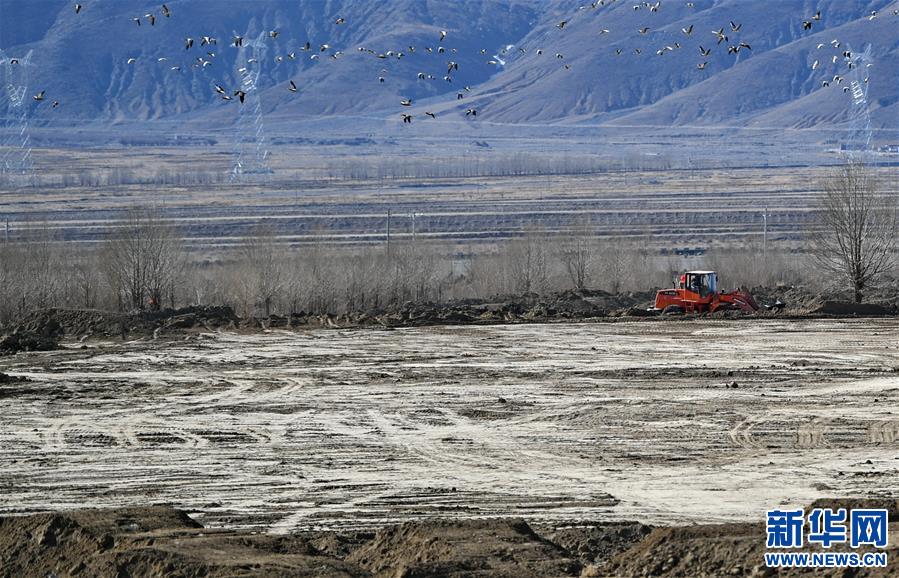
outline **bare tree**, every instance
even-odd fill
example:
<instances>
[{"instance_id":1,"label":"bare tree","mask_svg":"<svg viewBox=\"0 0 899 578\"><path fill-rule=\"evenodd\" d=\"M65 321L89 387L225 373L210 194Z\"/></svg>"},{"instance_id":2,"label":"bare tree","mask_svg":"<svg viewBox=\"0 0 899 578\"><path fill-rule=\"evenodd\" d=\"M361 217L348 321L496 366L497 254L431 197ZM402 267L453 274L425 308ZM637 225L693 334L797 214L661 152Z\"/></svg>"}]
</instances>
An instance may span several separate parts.
<instances>
[{"instance_id":1,"label":"bare tree","mask_svg":"<svg viewBox=\"0 0 899 578\"><path fill-rule=\"evenodd\" d=\"M846 282L852 290L855 302L861 302L867 289L875 286L882 276L892 269L897 238L897 200L878 194L876 178L868 167L858 162L849 162L832 172L824 184L825 192L821 202L817 229L814 231L815 255L821 267Z\"/></svg>"},{"instance_id":2,"label":"bare tree","mask_svg":"<svg viewBox=\"0 0 899 578\"><path fill-rule=\"evenodd\" d=\"M596 253L595 241L590 234L587 223L583 222L578 224L572 233L561 241L559 249L559 257L562 264L575 289L580 290L584 289L590 280Z\"/></svg>"},{"instance_id":3,"label":"bare tree","mask_svg":"<svg viewBox=\"0 0 899 578\"><path fill-rule=\"evenodd\" d=\"M606 239L602 239L599 249L599 276L604 286L612 293L619 293L624 287L629 286L630 281L633 274L634 256L632 249L622 237L617 236Z\"/></svg>"},{"instance_id":4,"label":"bare tree","mask_svg":"<svg viewBox=\"0 0 899 578\"><path fill-rule=\"evenodd\" d=\"M260 305L265 316L270 317L275 300L281 293L287 280L285 261L282 249L277 245L276 232L271 228L263 225L256 228L251 235L245 240L240 249L241 261L236 280L240 292L245 314L250 314L253 305Z\"/></svg>"},{"instance_id":5,"label":"bare tree","mask_svg":"<svg viewBox=\"0 0 899 578\"><path fill-rule=\"evenodd\" d=\"M534 229L528 231L521 237L509 241L505 244L502 259L502 265L506 268L507 289L521 293L542 293L546 288L548 279L547 258L547 237L538 230Z\"/></svg>"},{"instance_id":6,"label":"bare tree","mask_svg":"<svg viewBox=\"0 0 899 578\"><path fill-rule=\"evenodd\" d=\"M159 209L152 208L136 208L128 211L118 225L117 231L106 243L104 249L104 260L108 281L120 298L120 305L139 310L147 308L157 309L161 306L166 291L170 291L184 263L184 249L176 229L163 222Z\"/></svg>"}]
</instances>

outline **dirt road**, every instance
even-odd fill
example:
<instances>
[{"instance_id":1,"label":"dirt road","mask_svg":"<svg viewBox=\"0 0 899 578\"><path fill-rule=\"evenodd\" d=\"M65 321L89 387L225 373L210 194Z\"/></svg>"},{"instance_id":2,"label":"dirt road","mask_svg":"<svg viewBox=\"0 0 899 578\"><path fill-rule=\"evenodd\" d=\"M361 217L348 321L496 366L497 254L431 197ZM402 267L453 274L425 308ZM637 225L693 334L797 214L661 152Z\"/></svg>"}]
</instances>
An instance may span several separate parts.
<instances>
[{"instance_id":1,"label":"dirt road","mask_svg":"<svg viewBox=\"0 0 899 578\"><path fill-rule=\"evenodd\" d=\"M248 335L223 333L175 342L108 342L0 359L0 371L29 378L29 382L0 385L0 512L15 513L88 507L171 504L187 510L206 526L259 527L276 532L315 528L359 528L431 516L467 518L502 515L541 521L634 519L655 524L760 520L765 508L788 504L802 506L821 496L896 496L899 485L899 320L717 321L694 322L437 327L393 330L326 330Z\"/></svg>"}]
</instances>

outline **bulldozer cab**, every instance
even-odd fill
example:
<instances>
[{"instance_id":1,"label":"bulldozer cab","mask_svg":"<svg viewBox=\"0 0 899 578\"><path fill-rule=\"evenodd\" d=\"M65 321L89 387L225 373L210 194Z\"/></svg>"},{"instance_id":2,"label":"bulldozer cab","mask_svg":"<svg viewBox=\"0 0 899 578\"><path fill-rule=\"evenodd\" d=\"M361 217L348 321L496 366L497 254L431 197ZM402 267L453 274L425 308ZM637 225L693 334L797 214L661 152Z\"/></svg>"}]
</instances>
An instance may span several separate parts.
<instances>
[{"instance_id":1,"label":"bulldozer cab","mask_svg":"<svg viewBox=\"0 0 899 578\"><path fill-rule=\"evenodd\" d=\"M712 271L691 271L684 273L681 277L680 288L688 290L698 294L702 298L715 294L718 290L716 272Z\"/></svg>"}]
</instances>

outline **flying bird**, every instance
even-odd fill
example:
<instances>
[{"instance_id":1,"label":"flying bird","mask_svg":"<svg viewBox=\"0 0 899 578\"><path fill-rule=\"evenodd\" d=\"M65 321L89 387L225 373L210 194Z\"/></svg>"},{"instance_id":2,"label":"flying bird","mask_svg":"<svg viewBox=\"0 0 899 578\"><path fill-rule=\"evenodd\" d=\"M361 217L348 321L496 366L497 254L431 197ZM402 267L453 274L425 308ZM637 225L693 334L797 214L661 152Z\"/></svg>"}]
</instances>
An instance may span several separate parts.
<instances>
[{"instance_id":1,"label":"flying bird","mask_svg":"<svg viewBox=\"0 0 899 578\"><path fill-rule=\"evenodd\" d=\"M247 93L242 90L238 90L233 93L233 95L238 97L241 103L244 103L246 95L246 94Z\"/></svg>"},{"instance_id":2,"label":"flying bird","mask_svg":"<svg viewBox=\"0 0 899 578\"><path fill-rule=\"evenodd\" d=\"M411 124L412 122L413 116L410 114L402 114L402 122L405 123Z\"/></svg>"},{"instance_id":3,"label":"flying bird","mask_svg":"<svg viewBox=\"0 0 899 578\"><path fill-rule=\"evenodd\" d=\"M721 28L719 30L715 31L713 31L717 39L718 44L719 44L723 41L727 41L728 37L724 34L724 30L725 29Z\"/></svg>"},{"instance_id":4,"label":"flying bird","mask_svg":"<svg viewBox=\"0 0 899 578\"><path fill-rule=\"evenodd\" d=\"M426 115L434 119L436 119L436 114L432 112L428 111L426 111L425 114Z\"/></svg>"},{"instance_id":5,"label":"flying bird","mask_svg":"<svg viewBox=\"0 0 899 578\"><path fill-rule=\"evenodd\" d=\"M568 20L564 20L560 22L555 26L561 30L564 29L565 26L568 22Z\"/></svg>"},{"instance_id":6,"label":"flying bird","mask_svg":"<svg viewBox=\"0 0 899 578\"><path fill-rule=\"evenodd\" d=\"M470 108L466 110L466 116L476 116L477 114L477 110L473 108Z\"/></svg>"},{"instance_id":7,"label":"flying bird","mask_svg":"<svg viewBox=\"0 0 899 578\"><path fill-rule=\"evenodd\" d=\"M129 58L128 58L126 62L130 65L135 63L137 59L133 57Z\"/></svg>"},{"instance_id":8,"label":"flying bird","mask_svg":"<svg viewBox=\"0 0 899 578\"><path fill-rule=\"evenodd\" d=\"M60 102L58 101L54 101L52 105L53 110L54 109L57 108L60 104Z\"/></svg>"},{"instance_id":9,"label":"flying bird","mask_svg":"<svg viewBox=\"0 0 899 578\"><path fill-rule=\"evenodd\" d=\"M219 85L214 85L214 90L218 93L223 95L227 94L227 92L224 88Z\"/></svg>"},{"instance_id":10,"label":"flying bird","mask_svg":"<svg viewBox=\"0 0 899 578\"><path fill-rule=\"evenodd\" d=\"M216 45L217 43L217 39L213 37L207 36L203 36L201 40L201 46L210 45Z\"/></svg>"},{"instance_id":11,"label":"flying bird","mask_svg":"<svg viewBox=\"0 0 899 578\"><path fill-rule=\"evenodd\" d=\"M156 16L151 13L144 15L144 18L147 18L152 26L155 26Z\"/></svg>"},{"instance_id":12,"label":"flying bird","mask_svg":"<svg viewBox=\"0 0 899 578\"><path fill-rule=\"evenodd\" d=\"M413 99L404 99L400 101L400 104L403 106L411 106L413 101L411 100Z\"/></svg>"},{"instance_id":13,"label":"flying bird","mask_svg":"<svg viewBox=\"0 0 899 578\"><path fill-rule=\"evenodd\" d=\"M298 92L298 88L293 80L289 80L289 86L288 90L294 93Z\"/></svg>"},{"instance_id":14,"label":"flying bird","mask_svg":"<svg viewBox=\"0 0 899 578\"><path fill-rule=\"evenodd\" d=\"M682 28L682 32L687 36L690 36L692 33L694 27L691 23L690 27Z\"/></svg>"},{"instance_id":15,"label":"flying bird","mask_svg":"<svg viewBox=\"0 0 899 578\"><path fill-rule=\"evenodd\" d=\"M76 14L79 14L83 8L84 7L80 4L76 3L74 6L74 10Z\"/></svg>"},{"instance_id":16,"label":"flying bird","mask_svg":"<svg viewBox=\"0 0 899 578\"><path fill-rule=\"evenodd\" d=\"M192 48L194 44L194 40L192 38L188 37L186 38L185 39L185 49L188 50Z\"/></svg>"},{"instance_id":17,"label":"flying bird","mask_svg":"<svg viewBox=\"0 0 899 578\"><path fill-rule=\"evenodd\" d=\"M699 49L703 57L708 57L711 53L711 49L706 49L700 45Z\"/></svg>"},{"instance_id":18,"label":"flying bird","mask_svg":"<svg viewBox=\"0 0 899 578\"><path fill-rule=\"evenodd\" d=\"M45 94L45 90L42 90L37 94L32 97L35 101L40 101L44 100Z\"/></svg>"},{"instance_id":19,"label":"flying bird","mask_svg":"<svg viewBox=\"0 0 899 578\"><path fill-rule=\"evenodd\" d=\"M706 62L702 62L697 65L697 68L700 70L704 70L706 67L708 63Z\"/></svg>"},{"instance_id":20,"label":"flying bird","mask_svg":"<svg viewBox=\"0 0 899 578\"><path fill-rule=\"evenodd\" d=\"M345 23L345 19L341 17L340 17L336 19L335 22L336 25L340 25Z\"/></svg>"},{"instance_id":21,"label":"flying bird","mask_svg":"<svg viewBox=\"0 0 899 578\"><path fill-rule=\"evenodd\" d=\"M810 30L812 27L812 22L807 20L802 22L802 26L803 30Z\"/></svg>"},{"instance_id":22,"label":"flying bird","mask_svg":"<svg viewBox=\"0 0 899 578\"><path fill-rule=\"evenodd\" d=\"M445 38L447 36L447 32L445 30L441 30L440 33L439 41L442 42Z\"/></svg>"},{"instance_id":23,"label":"flying bird","mask_svg":"<svg viewBox=\"0 0 899 578\"><path fill-rule=\"evenodd\" d=\"M737 24L732 21L730 21L730 25L733 32L739 32L742 27L742 22L741 24Z\"/></svg>"},{"instance_id":24,"label":"flying bird","mask_svg":"<svg viewBox=\"0 0 899 578\"><path fill-rule=\"evenodd\" d=\"M133 17L132 20L133 21L139 26L141 26L141 19L138 17Z\"/></svg>"},{"instance_id":25,"label":"flying bird","mask_svg":"<svg viewBox=\"0 0 899 578\"><path fill-rule=\"evenodd\" d=\"M275 30L273 30L269 32L269 36L273 39L277 38L278 34L279 36L279 31Z\"/></svg>"},{"instance_id":26,"label":"flying bird","mask_svg":"<svg viewBox=\"0 0 899 578\"><path fill-rule=\"evenodd\" d=\"M651 29L648 27L642 27L644 28L640 28L638 31L641 35L645 35Z\"/></svg>"},{"instance_id":27,"label":"flying bird","mask_svg":"<svg viewBox=\"0 0 899 578\"><path fill-rule=\"evenodd\" d=\"M167 18L171 16L171 12L169 8L168 8L166 4L162 4L162 12L163 16Z\"/></svg>"}]
</instances>

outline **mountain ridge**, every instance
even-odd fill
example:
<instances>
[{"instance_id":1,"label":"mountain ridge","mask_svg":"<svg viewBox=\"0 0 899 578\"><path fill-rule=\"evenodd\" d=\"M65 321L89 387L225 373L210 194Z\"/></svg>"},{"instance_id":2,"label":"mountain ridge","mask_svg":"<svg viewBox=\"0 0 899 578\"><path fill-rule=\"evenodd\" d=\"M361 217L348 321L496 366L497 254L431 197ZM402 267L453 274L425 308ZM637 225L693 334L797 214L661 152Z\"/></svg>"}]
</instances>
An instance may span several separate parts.
<instances>
[{"instance_id":1,"label":"mountain ridge","mask_svg":"<svg viewBox=\"0 0 899 578\"><path fill-rule=\"evenodd\" d=\"M241 66L257 66L261 111L275 121L288 123L331 116L354 116L400 122L400 114L412 114L415 122L426 121L425 112L469 123L468 109L479 110L477 119L500 123L605 123L618 126L674 126L713 125L809 127L838 126L849 121L849 99L835 75L847 77L846 60L829 38L857 47L870 42L873 65L868 97L873 128L899 129L899 76L899 0L793 0L749 3L732 0L698 0L691 3L663 0L658 11L620 0L592 8L569 0L483 0L397 0L377 4L358 0L270 0L228 5L209 0L170 0L171 18L163 17L158 1L85 0L81 14L61 0L4 0L0 9L0 48L9 59L34 49L28 92L47 91L46 102L29 104L36 122L72 123L170 120L226 125L234 121ZM258 63L247 64L252 50L230 46L233 34L244 35L247 44L260 35L265 51ZM805 32L801 23L820 10L822 16ZM711 31L724 28L729 40L718 44ZM216 45L198 46L203 35L216 36ZM224 101L214 86L223 86L232 101ZM728 55L727 46L750 45ZM185 50L184 38L194 38L194 47ZM700 55L699 46L713 50L707 58ZM296 94L286 89L292 79L298 87ZM155 26L149 25L148 13L155 14ZM2 94L0 110L9 104ZM680 30L693 26L690 36ZM48 104L60 100L58 110Z\"/></svg>"}]
</instances>

